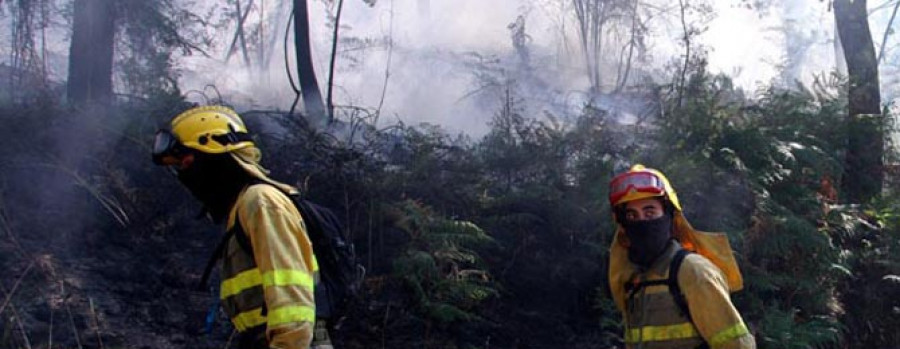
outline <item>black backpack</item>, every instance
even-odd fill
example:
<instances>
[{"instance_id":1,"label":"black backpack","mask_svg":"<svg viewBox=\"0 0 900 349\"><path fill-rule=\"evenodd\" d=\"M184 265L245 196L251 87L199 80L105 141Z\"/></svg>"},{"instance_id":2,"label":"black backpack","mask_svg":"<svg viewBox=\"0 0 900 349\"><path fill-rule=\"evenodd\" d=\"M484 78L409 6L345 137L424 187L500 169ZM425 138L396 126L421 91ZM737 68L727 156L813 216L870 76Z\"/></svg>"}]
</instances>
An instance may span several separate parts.
<instances>
[{"instance_id":1,"label":"black backpack","mask_svg":"<svg viewBox=\"0 0 900 349\"><path fill-rule=\"evenodd\" d=\"M299 194L289 195L302 215L320 268L320 282L315 289L317 316L328 319L343 313L348 302L357 295L365 275L365 269L357 260L353 243L345 234L345 230L341 221L332 210L307 200L301 198Z\"/></svg>"},{"instance_id":2,"label":"black backpack","mask_svg":"<svg viewBox=\"0 0 900 349\"><path fill-rule=\"evenodd\" d=\"M354 246L345 234L345 230L341 221L332 210L302 198L297 194L287 194L301 214L319 266L319 281L315 288L316 314L318 318L330 319L337 318L344 312L348 301L356 297L365 275L365 268L357 262ZM231 229L225 234L208 261L199 285L200 290L204 288L212 270L218 260L224 257L225 247L236 229ZM244 234L236 234L236 239L243 250L253 256L253 251L249 238Z\"/></svg>"}]
</instances>

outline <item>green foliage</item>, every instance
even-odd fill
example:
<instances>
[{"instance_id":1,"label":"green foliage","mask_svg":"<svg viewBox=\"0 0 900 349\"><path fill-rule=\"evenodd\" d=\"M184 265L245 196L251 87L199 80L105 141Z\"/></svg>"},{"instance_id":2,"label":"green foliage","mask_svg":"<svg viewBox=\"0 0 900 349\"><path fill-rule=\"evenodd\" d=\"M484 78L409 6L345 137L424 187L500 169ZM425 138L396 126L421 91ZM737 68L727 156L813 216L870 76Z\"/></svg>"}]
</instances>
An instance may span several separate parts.
<instances>
[{"instance_id":1,"label":"green foliage","mask_svg":"<svg viewBox=\"0 0 900 349\"><path fill-rule=\"evenodd\" d=\"M765 314L759 324L760 335L757 336L757 345L762 348L804 349L814 347L822 347L837 342L840 337L838 330L839 326L833 319L818 317L802 321L797 321L797 314L780 310L776 308Z\"/></svg>"},{"instance_id":2,"label":"green foliage","mask_svg":"<svg viewBox=\"0 0 900 349\"><path fill-rule=\"evenodd\" d=\"M471 216L475 208L476 196L479 190L476 186L480 179L481 165L468 138L461 136L453 136L434 125L423 124L418 127L408 127L397 130L389 139L383 141L387 143L384 147L387 152L386 160L389 165L389 174L383 183L384 190L427 203L445 214Z\"/></svg>"},{"instance_id":3,"label":"green foliage","mask_svg":"<svg viewBox=\"0 0 900 349\"><path fill-rule=\"evenodd\" d=\"M359 317L379 317L392 311L397 293L412 296L401 303L414 305L405 319L387 324L398 341L417 329L428 332L432 325L455 324L452 331L430 334L424 343L439 343L441 338L453 338L460 347L483 342L489 335L497 345L512 345L524 335L556 339L562 332L577 342L580 333L590 333L582 338L610 337L606 343L614 344L616 336L609 327L598 331L596 314L578 309L589 309L598 284L605 285L603 254L611 231L604 191L612 172L612 162L619 150L616 140L625 137L607 128L608 114L591 106L576 120L533 120L522 115L513 96L507 96L492 125L489 135L475 143L466 137L453 136L433 125L397 126L380 133L364 127L350 133L360 135L357 141L347 143L311 132L303 123L285 119L283 125L289 130L283 138L260 139L278 179L297 173L309 174L298 181L304 191L346 211L350 227L372 275L390 274L389 281L400 280L403 287L398 290L391 282L372 293L373 311ZM491 242L484 241L481 229L491 231ZM383 208L387 202L399 202L388 209ZM536 328L537 334L522 331L527 328Z\"/></svg>"},{"instance_id":4,"label":"green foliage","mask_svg":"<svg viewBox=\"0 0 900 349\"><path fill-rule=\"evenodd\" d=\"M603 274L605 252L613 226L606 216L605 188L610 176L624 163L643 162L661 169L673 179L689 217L700 229L728 231L745 275L746 290L737 294L735 300L763 347L834 347L860 340L881 347L897 341L887 330L892 322L859 321L869 314L888 319L894 306L889 301L873 302L877 294L891 294L897 272L889 253L897 237L859 240L872 228L859 222L896 220L889 199L875 214L834 208L847 130L843 121L844 96L834 93L843 81L821 79L809 89L764 89L752 100L723 76L692 74L681 105L667 96L659 110L671 110L649 127L621 125L603 110L589 105L576 119L560 121L551 115L539 120L523 114L509 88L486 136L471 147L467 141L455 143L435 129L408 130L393 154L398 176L391 182L413 198L433 203L444 212L462 213L492 232L500 250L484 260L504 292L504 300L514 299L527 304L540 298L554 303L539 310L543 318L557 318L558 308L580 303L559 301L554 298L572 298L571 290L581 290L590 275ZM441 283L421 281L439 279L443 265L471 261L466 253L425 253L425 247L402 254L403 267L394 266L412 282L420 299L433 296ZM606 284L599 277L590 288L599 325L594 338L609 346L619 344L618 314L603 295ZM456 321L470 317L442 304L423 313L438 321ZM436 181L453 196L421 190L425 183ZM410 235L410 245L437 246L427 239ZM508 325L529 317L523 312L516 319L494 314ZM464 162L466 171L446 171L460 166ZM880 223L887 235L891 224Z\"/></svg>"},{"instance_id":5,"label":"green foliage","mask_svg":"<svg viewBox=\"0 0 900 349\"><path fill-rule=\"evenodd\" d=\"M889 196L870 210L834 205L840 194L836 188L841 174L848 130L843 116L846 105L845 95L837 93L844 82L838 78L818 79L812 87L787 90L771 87L761 91L756 99L748 99L723 76L710 76L702 71L692 75L684 105L663 108L676 111L662 118L658 141L675 147L654 149L642 156L661 166L674 182L684 201L693 204L685 208L697 226L736 231L730 235L737 250L745 280L745 289L736 296L737 306L756 332L760 348L840 347L844 343L866 347L889 347L897 344L897 339L887 328L897 327L890 320L896 305L882 296L898 292L891 277L897 269L896 259L886 252L898 241L889 221L893 217L890 208L897 205L896 196Z\"/></svg>"},{"instance_id":6,"label":"green foliage","mask_svg":"<svg viewBox=\"0 0 900 349\"><path fill-rule=\"evenodd\" d=\"M846 97L834 92L843 82L838 78L821 79L809 89L764 89L751 98L726 78L701 71L690 74L683 96L660 95L656 113L635 124L622 124L615 113L590 103L577 115L526 115L509 81L486 136L477 139L451 134L434 125L397 125L381 131L363 123L336 124L333 136L312 130L301 119L275 112L244 112L250 130L268 130L255 138L274 177L296 185L312 199L333 208L344 221L369 272L363 302L334 337L368 347L380 342L384 347L419 346L457 348L479 346L518 347L523 339L536 346L613 347L621 345L620 315L607 294L607 251L614 229L606 196L609 177L636 161L662 170L672 179L691 222L700 229L727 231L745 276L745 289L733 297L762 348L894 347L898 343L900 276L900 200L895 192L862 206L835 206L848 130L842 118ZM4 154L14 161L2 165L3 198L15 198L16 206L3 201L3 216L13 231L30 223L30 232L52 231L67 242L84 228L99 231L77 240L80 246L110 243L129 259L140 254L166 255L164 270L173 264L201 265L207 255L203 239L179 232L197 228L191 198L163 170L151 165L146 153L155 128L186 107L177 90L149 82L148 103L119 106L108 114L73 117L55 106L44 105L30 109L0 108L0 115L14 127L6 129ZM32 197L11 176L69 183L81 179L62 201L61 186L48 187L53 205ZM91 208L32 223L25 217L42 217L70 202ZM60 162L52 171L36 171L21 164L45 163ZM23 242L26 249L44 245L46 236L38 235ZM174 282L153 289L162 293L187 288ZM43 150L62 148L80 156L60 156ZM92 135L73 143L59 135ZM17 134L21 129L36 130L25 139ZM125 290L149 299L150 291ZM146 24L166 24L153 14ZM9 254L0 263L12 264L16 256Z\"/></svg>"},{"instance_id":7,"label":"green foliage","mask_svg":"<svg viewBox=\"0 0 900 349\"><path fill-rule=\"evenodd\" d=\"M893 296L900 292L900 224L900 200L895 196L887 196L871 204L870 208L862 211L852 207L841 207L830 212L827 218L827 223L840 250L843 264L847 266L848 282L838 289L842 296L844 314L840 317L846 328L848 343L854 343L862 347L883 347L900 342L900 335L894 330L900 326L900 320L896 315L900 305L900 300Z\"/></svg>"},{"instance_id":8,"label":"green foliage","mask_svg":"<svg viewBox=\"0 0 900 349\"><path fill-rule=\"evenodd\" d=\"M474 249L493 242L493 239L477 226L470 222L451 220L438 217L428 208L413 201L406 201L393 208L400 211L396 226L409 236L406 252L401 256L393 261L395 276L403 280L413 291L416 306L422 316L441 325L446 325L459 321L480 320L475 308L489 298L499 296L496 288L480 257Z\"/></svg>"},{"instance_id":9,"label":"green foliage","mask_svg":"<svg viewBox=\"0 0 900 349\"><path fill-rule=\"evenodd\" d=\"M621 337L623 333L620 313L611 297L596 297L594 307L599 313L599 328L602 329L598 346L611 347L617 343L621 343L623 340ZM597 294L605 294L607 290L599 288L596 291Z\"/></svg>"},{"instance_id":10,"label":"green foliage","mask_svg":"<svg viewBox=\"0 0 900 349\"><path fill-rule=\"evenodd\" d=\"M190 12L195 4L194 0L184 1L167 0L159 1L126 0L116 2L116 10L120 36L124 39L117 44L117 66L121 74L122 81L131 93L137 96L146 97L153 94L177 91L177 74L174 59L177 54L188 56L195 53L203 53L203 48L210 45L210 40L203 31L206 22L203 16Z\"/></svg>"},{"instance_id":11,"label":"green foliage","mask_svg":"<svg viewBox=\"0 0 900 349\"><path fill-rule=\"evenodd\" d=\"M715 179L705 183L716 183L715 188L697 188L702 191L716 191L711 203L743 201L749 210L741 212L736 216L751 218L743 224L724 224L744 230L743 239L738 240L746 279L746 290L739 303L745 316L752 323L757 323L761 347L781 347L785 342L802 348L838 342L839 337L838 314L832 305L837 303L836 287L842 280L839 256L826 229L820 228L824 205L817 193L822 178L836 178L841 147L834 126L842 124L834 98L818 99L806 91L765 90L757 101L748 101L723 77L708 77L701 72L692 78L694 95L689 96L686 107L666 121L662 139L677 143L675 155L690 158Z\"/></svg>"},{"instance_id":12,"label":"green foliage","mask_svg":"<svg viewBox=\"0 0 900 349\"><path fill-rule=\"evenodd\" d=\"M692 74L681 106L667 96L658 109L671 111L649 125L621 125L605 110L589 105L573 119L559 119L551 115L538 119L524 114L509 87L485 137L474 142L464 137L454 137L435 126L397 127L386 133L368 133L369 145L359 148L357 172L347 172L344 161L337 177L329 165L321 169L354 190L348 198L364 202L400 201L387 214L368 203L366 216L377 224L386 215L394 218L388 223L402 231L403 239L393 238L399 249L371 248L366 251L389 263L392 277L401 280L414 305L412 315L429 325L470 324L456 342L459 347L479 342L478 332L501 336L495 322L514 332L530 326L548 330L548 338L570 331L604 347L621 344L618 313L605 293L605 254L613 229L605 192L610 177L625 164L640 162L662 169L674 182L691 221L700 229L728 231L745 276L745 290L736 294L734 300L763 347L833 347L858 342L881 348L896 342L891 321L872 321L892 317L893 301L876 295L896 293L896 261L889 252L896 250L896 200L887 199L878 209L834 208L840 174L847 130L842 119L843 96L834 92L843 81L821 79L809 89L764 89L752 100L723 76ZM485 242L475 227L459 223L463 219L491 231L492 243ZM320 158L329 158L341 148L314 148ZM474 252L490 245L489 254ZM507 304L526 304L506 310ZM411 326L396 324L398 330Z\"/></svg>"}]
</instances>

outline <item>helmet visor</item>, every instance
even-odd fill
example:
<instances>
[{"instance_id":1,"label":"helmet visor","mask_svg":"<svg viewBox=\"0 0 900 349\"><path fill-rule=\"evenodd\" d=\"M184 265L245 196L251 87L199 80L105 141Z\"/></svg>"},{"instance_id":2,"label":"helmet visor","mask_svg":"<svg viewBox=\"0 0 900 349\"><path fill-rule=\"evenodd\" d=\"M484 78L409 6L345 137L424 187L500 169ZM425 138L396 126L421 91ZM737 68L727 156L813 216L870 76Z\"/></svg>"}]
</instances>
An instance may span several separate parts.
<instances>
[{"instance_id":1,"label":"helmet visor","mask_svg":"<svg viewBox=\"0 0 900 349\"><path fill-rule=\"evenodd\" d=\"M611 205L615 205L625 196L632 191L662 195L665 191L665 185L662 180L652 173L648 172L628 172L615 177L610 183L610 192L609 197Z\"/></svg>"},{"instance_id":2,"label":"helmet visor","mask_svg":"<svg viewBox=\"0 0 900 349\"><path fill-rule=\"evenodd\" d=\"M152 153L152 157L155 164L160 165L174 165L180 163L181 158L185 153L185 148L171 132L167 130L158 130L154 138Z\"/></svg>"}]
</instances>

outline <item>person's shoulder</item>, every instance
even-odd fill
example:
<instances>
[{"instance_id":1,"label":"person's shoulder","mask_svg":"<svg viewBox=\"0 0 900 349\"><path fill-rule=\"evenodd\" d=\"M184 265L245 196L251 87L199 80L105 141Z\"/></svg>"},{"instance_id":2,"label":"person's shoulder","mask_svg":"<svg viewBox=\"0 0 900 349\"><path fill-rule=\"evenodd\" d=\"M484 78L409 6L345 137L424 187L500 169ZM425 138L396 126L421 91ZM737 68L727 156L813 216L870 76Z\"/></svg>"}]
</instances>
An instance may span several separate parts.
<instances>
[{"instance_id":1,"label":"person's shoulder","mask_svg":"<svg viewBox=\"0 0 900 349\"><path fill-rule=\"evenodd\" d=\"M290 200L287 195L274 186L263 183L258 184L253 184L246 188L241 196L240 202L247 206L257 206L284 205L290 203Z\"/></svg>"},{"instance_id":2,"label":"person's shoulder","mask_svg":"<svg viewBox=\"0 0 900 349\"><path fill-rule=\"evenodd\" d=\"M698 253L688 253L685 257L683 262L679 271L679 281L704 280L723 277L721 270L706 257Z\"/></svg>"}]
</instances>

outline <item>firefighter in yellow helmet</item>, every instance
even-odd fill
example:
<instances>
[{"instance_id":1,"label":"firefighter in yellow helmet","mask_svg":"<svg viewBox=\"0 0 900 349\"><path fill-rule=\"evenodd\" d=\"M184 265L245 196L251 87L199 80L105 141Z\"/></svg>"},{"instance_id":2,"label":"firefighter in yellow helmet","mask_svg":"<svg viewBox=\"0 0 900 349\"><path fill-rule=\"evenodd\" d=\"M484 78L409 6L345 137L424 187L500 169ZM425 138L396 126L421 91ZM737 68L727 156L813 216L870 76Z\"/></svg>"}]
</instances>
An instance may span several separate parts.
<instances>
[{"instance_id":1,"label":"firefighter in yellow helmet","mask_svg":"<svg viewBox=\"0 0 900 349\"><path fill-rule=\"evenodd\" d=\"M222 261L221 304L238 332L238 348L310 348L331 348L323 322L317 321L314 294L318 265L300 214L287 194L296 193L297 189L269 178L266 170L259 163L261 156L239 115L229 108L218 106L204 106L188 110L172 119L169 129L157 131L153 148L153 160L158 165L168 166L184 186L203 204L214 223L226 222L226 233L221 250Z\"/></svg>"},{"instance_id":2,"label":"firefighter in yellow helmet","mask_svg":"<svg viewBox=\"0 0 900 349\"><path fill-rule=\"evenodd\" d=\"M742 279L726 237L722 234L707 233L694 230L686 220L674 189L661 172L636 164L628 171L613 178L610 184L609 198L617 228L610 252L610 285L613 297L623 315L625 332L624 337L627 348L663 348L667 349L692 348L755 348L755 340L732 303L729 294L742 288Z\"/></svg>"}]
</instances>

